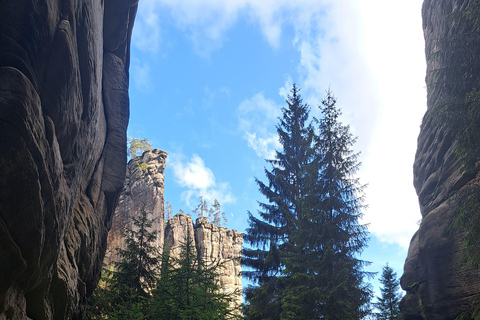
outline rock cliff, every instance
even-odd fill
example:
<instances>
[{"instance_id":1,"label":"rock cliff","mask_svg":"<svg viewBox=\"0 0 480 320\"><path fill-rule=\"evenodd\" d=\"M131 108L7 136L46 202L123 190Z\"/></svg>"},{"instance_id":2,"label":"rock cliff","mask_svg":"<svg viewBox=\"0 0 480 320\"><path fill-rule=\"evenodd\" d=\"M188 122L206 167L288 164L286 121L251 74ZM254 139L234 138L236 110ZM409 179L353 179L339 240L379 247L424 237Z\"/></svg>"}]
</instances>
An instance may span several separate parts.
<instances>
[{"instance_id":1,"label":"rock cliff","mask_svg":"<svg viewBox=\"0 0 480 320\"><path fill-rule=\"evenodd\" d=\"M223 265L219 272L219 283L224 293L235 294L235 302L237 306L241 306L242 300L241 265L240 261L242 249L243 236L240 232L217 226L201 218L197 218L195 224L190 215L178 214L168 220L165 230L165 245L169 245L172 256L178 256L180 253L180 244L185 241L187 234L192 234L196 249L204 257L207 262L219 262Z\"/></svg>"},{"instance_id":2,"label":"rock cliff","mask_svg":"<svg viewBox=\"0 0 480 320\"><path fill-rule=\"evenodd\" d=\"M150 231L157 231L159 236L157 246L162 253L164 244L169 246L172 256L177 256L181 253L180 245L186 238L189 233L194 240L196 249L200 251L208 262L214 261L223 263L223 267L220 271L220 284L225 293L236 293L236 302L239 306L242 302L241 266L239 258L241 257L243 236L240 232L217 226L200 218L194 223L190 215L178 214L166 221L164 219L164 173L167 154L163 151L157 149L144 152L142 156L131 160L128 165L124 188L120 196L119 204L115 211L111 230L108 236L107 253L105 261L108 265L111 261L118 261L115 248L126 248L121 230L125 227L132 227L132 217L138 214L141 210L146 209L149 219L156 221ZM142 169L141 163L148 165Z\"/></svg>"},{"instance_id":3,"label":"rock cliff","mask_svg":"<svg viewBox=\"0 0 480 320\"><path fill-rule=\"evenodd\" d=\"M151 231L155 231L158 233L157 246L163 248L164 220L164 172L166 163L167 153L158 149L151 151L147 151L143 153L142 157L137 157L133 159L128 163L124 187L119 199L118 205L115 211L111 229L108 235L108 247L104 262L109 265L111 261L119 261L115 248L123 248L124 242L122 231L125 228L133 228L132 216L137 216L142 210L146 210L148 219L154 220ZM146 168L142 168L142 164L146 164Z\"/></svg>"},{"instance_id":4,"label":"rock cliff","mask_svg":"<svg viewBox=\"0 0 480 320\"><path fill-rule=\"evenodd\" d=\"M0 261L0 319L61 319L80 318L87 294L94 289L99 279L106 243L107 234L116 203L124 182L126 159L126 130L129 114L128 84L129 80L129 47L137 4L137 0L48 0L42 1L17 0L13 1L0 1Z\"/></svg>"},{"instance_id":5,"label":"rock cliff","mask_svg":"<svg viewBox=\"0 0 480 320\"><path fill-rule=\"evenodd\" d=\"M455 127L458 118L469 111L465 107L466 95L478 85L480 75L471 62L480 56L480 50L471 40L476 31L474 21L468 17L478 5L478 1L460 0L425 0L422 10L424 35L426 42L428 109L423 119L414 166L414 185L418 194L422 217L419 229L412 238L401 281L402 288L408 292L401 302L401 309L406 320L423 319L452 319L469 310L473 303L478 302L480 298L480 273L461 264L463 248L461 240L464 235L461 230L451 227L459 213L459 198L451 195L459 194L479 181L478 166L466 171L461 171L464 164L458 154L458 131L465 127Z\"/></svg>"}]
</instances>

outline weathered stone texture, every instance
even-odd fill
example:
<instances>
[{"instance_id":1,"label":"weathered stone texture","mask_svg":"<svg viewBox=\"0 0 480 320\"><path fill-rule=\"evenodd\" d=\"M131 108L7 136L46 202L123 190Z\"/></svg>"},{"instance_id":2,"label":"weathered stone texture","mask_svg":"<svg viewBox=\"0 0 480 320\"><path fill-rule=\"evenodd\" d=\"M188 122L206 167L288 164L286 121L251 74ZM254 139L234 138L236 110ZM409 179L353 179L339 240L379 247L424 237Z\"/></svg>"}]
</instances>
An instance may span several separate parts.
<instances>
[{"instance_id":1,"label":"weathered stone texture","mask_svg":"<svg viewBox=\"0 0 480 320\"><path fill-rule=\"evenodd\" d=\"M125 182L113 220L107 243L108 248L105 260L106 265L111 263L109 262L119 260L115 248L124 248L124 239L121 232L125 228L133 229L133 222L132 217L139 216L141 210L146 210L148 218L154 220L151 231L159 232L156 245L160 248L163 248L164 216L164 172L166 163L167 153L158 149L144 152L142 156L132 159L128 164ZM142 163L147 165L145 169L140 168Z\"/></svg>"},{"instance_id":2,"label":"weathered stone texture","mask_svg":"<svg viewBox=\"0 0 480 320\"><path fill-rule=\"evenodd\" d=\"M167 221L165 232L165 246L169 246L171 256L175 257L179 257L181 253L181 244L185 242L189 233L194 243L196 250L200 253L207 263L218 263L222 266L219 271L219 283L224 293L235 295L235 302L237 306L241 306L242 300L241 265L240 261L242 250L243 236L240 232L217 226L203 218L197 218L194 225L191 215L178 214Z\"/></svg>"},{"instance_id":3,"label":"weathered stone texture","mask_svg":"<svg viewBox=\"0 0 480 320\"><path fill-rule=\"evenodd\" d=\"M195 226L195 238L197 250L199 250L206 261L213 262L222 262L222 267L219 273L220 277L219 281L224 293L236 293L236 302L237 306L241 305L242 301L241 264L240 260L242 251L243 235L238 231L216 226L212 223L208 222L201 218L197 218Z\"/></svg>"},{"instance_id":4,"label":"weathered stone texture","mask_svg":"<svg viewBox=\"0 0 480 320\"><path fill-rule=\"evenodd\" d=\"M223 267L220 271L220 284L225 293L237 293L236 302L239 306L242 302L241 295L242 291L240 258L242 250L242 234L236 231L217 226L200 218L194 223L190 215L178 214L166 221L164 219L164 173L167 155L165 151L157 150L143 152L143 156L132 159L128 164L127 173L124 188L120 196L119 204L116 209L108 239L108 248L105 262L109 264L113 261L120 261L115 248L126 249L122 231L125 227L132 228L132 217L137 216L142 208L146 209L149 219L155 220L155 224L150 231L156 231L159 235L157 245L159 252L163 252L164 245L170 247L170 254L174 257L178 257L181 253L181 244L186 241L188 233L194 242L196 250L200 250L207 262L218 262L223 263ZM139 167L140 163L148 164L144 170Z\"/></svg>"},{"instance_id":5,"label":"weathered stone texture","mask_svg":"<svg viewBox=\"0 0 480 320\"><path fill-rule=\"evenodd\" d=\"M14 1L0 1L0 261L0 319L67 319L80 317L87 293L93 290L99 278L106 242L106 238L117 199L123 185L126 161L126 129L129 113L128 88L129 45L137 3L131 0L69 0L65 1L53 0L41 1L18 0Z\"/></svg>"},{"instance_id":6,"label":"weathered stone texture","mask_svg":"<svg viewBox=\"0 0 480 320\"><path fill-rule=\"evenodd\" d=\"M402 288L408 292L401 302L401 309L406 320L423 319L453 319L470 307L472 303L480 298L480 273L461 265L462 249L461 240L462 234L451 226L458 212L459 202L451 195L479 182L478 170L469 173L461 172L462 164L454 150L456 144L450 118L438 114L438 106L454 107L452 101L464 100L465 92L454 90L446 71L458 57L447 45L451 39L471 31L466 29L464 11L472 1L466 0L425 0L423 6L423 25L426 45L427 71L428 109L422 124L414 166L414 185L416 189L423 218L419 229L412 239L401 280Z\"/></svg>"}]
</instances>

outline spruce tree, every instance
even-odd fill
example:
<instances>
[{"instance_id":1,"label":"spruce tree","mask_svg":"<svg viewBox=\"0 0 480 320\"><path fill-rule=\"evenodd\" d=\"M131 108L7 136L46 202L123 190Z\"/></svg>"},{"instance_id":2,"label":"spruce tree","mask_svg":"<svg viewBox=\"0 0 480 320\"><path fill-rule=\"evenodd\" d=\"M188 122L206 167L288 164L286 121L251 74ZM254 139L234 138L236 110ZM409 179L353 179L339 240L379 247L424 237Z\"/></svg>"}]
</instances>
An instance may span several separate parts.
<instances>
[{"instance_id":1,"label":"spruce tree","mask_svg":"<svg viewBox=\"0 0 480 320\"><path fill-rule=\"evenodd\" d=\"M247 288L245 312L247 319L363 319L370 311L369 304L371 296L370 286L363 281L368 274L362 270L366 263L358 258L368 239L367 227L359 223L362 214L363 187L355 176L359 166L357 159L358 155L351 150L355 141L348 127L339 121L340 111L336 108L334 96L329 92L320 107L323 117L316 121L318 127L315 131L308 122L309 107L303 104L295 85L289 97L277 130L283 149L276 152L276 159L267 161L273 166L272 171L266 170L268 185L257 180L262 194L268 199L269 203L261 203L260 219L249 213L250 226L244 238L254 249L244 248L244 264L252 269L244 273L258 285Z\"/></svg>"},{"instance_id":2,"label":"spruce tree","mask_svg":"<svg viewBox=\"0 0 480 320\"><path fill-rule=\"evenodd\" d=\"M364 282L364 277L371 275L362 269L368 263L358 258L368 242L368 234L367 227L359 223L363 208L364 186L360 184L356 175L359 168L358 153L354 153L352 149L356 139L352 136L349 126L342 124L339 120L341 113L336 106L336 99L329 90L320 107L323 116L318 122L318 132L315 137L315 149L316 153L314 170L316 174L315 192L309 195L308 199L309 215L305 223L303 244L306 247L309 275L313 274L315 279L309 279L312 295L316 296L315 305L315 317L322 315L326 319L361 319L370 312L370 301L372 294L370 286Z\"/></svg>"},{"instance_id":3,"label":"spruce tree","mask_svg":"<svg viewBox=\"0 0 480 320\"><path fill-rule=\"evenodd\" d=\"M260 192L268 199L268 203L260 203L260 217L256 217L249 212L249 227L244 237L245 242L251 245L253 249L245 248L243 252L243 264L252 270L244 272L244 275L258 284L259 288L253 287L247 289L247 304L246 311L260 319L276 319L280 318L283 286L282 280L286 256L288 252L295 249L292 236L298 227L297 221L305 215L302 199L308 194L305 183L307 166L311 163L313 152L312 148L313 132L311 125L307 123L309 116L309 106L303 103L298 88L294 85L286 101L287 107L282 109L283 115L277 128L282 150L277 150L275 159L266 160L273 166L271 170L265 169L268 184L256 179ZM275 310L274 315L267 308Z\"/></svg>"},{"instance_id":4,"label":"spruce tree","mask_svg":"<svg viewBox=\"0 0 480 320\"><path fill-rule=\"evenodd\" d=\"M227 222L228 222L224 211L221 210L221 205L217 199L215 199L213 204L211 208L209 210L209 220L215 225L219 227L223 227L226 226Z\"/></svg>"},{"instance_id":5,"label":"spruce tree","mask_svg":"<svg viewBox=\"0 0 480 320\"><path fill-rule=\"evenodd\" d=\"M115 268L113 276L117 283L120 283L130 287L140 296L146 297L151 295L151 291L154 287L156 282L158 270L159 261L158 257L159 253L155 243L157 236L157 231L151 231L153 220L148 218L146 210L142 209L138 217L133 217L133 228L125 228L124 233L126 241L126 249L117 248L117 250L121 258L120 262L114 262Z\"/></svg>"},{"instance_id":6,"label":"spruce tree","mask_svg":"<svg viewBox=\"0 0 480 320\"><path fill-rule=\"evenodd\" d=\"M195 248L191 237L188 233L185 240L181 245L181 254L177 257L171 257L169 248L165 248L162 258L162 263L160 276L157 287L154 292L153 314L153 318L158 319L183 320L201 320L240 319L240 313L233 304L233 294L220 293L220 286L218 280L219 275L218 271L221 266L218 262L214 262L208 263Z\"/></svg>"},{"instance_id":7,"label":"spruce tree","mask_svg":"<svg viewBox=\"0 0 480 320\"><path fill-rule=\"evenodd\" d=\"M157 247L153 244L158 234L154 231L149 231L153 224L153 220L148 219L146 210L142 209L139 217L133 217L133 227L124 229L124 234L126 241L126 249L117 249L121 258L121 261L114 262L114 267L110 270L104 269L103 273L102 280L92 296L89 300L89 305L85 319L123 319L127 320L144 319L148 316L152 296L151 291L154 287L156 283L157 270L159 261Z\"/></svg>"},{"instance_id":8,"label":"spruce tree","mask_svg":"<svg viewBox=\"0 0 480 320\"><path fill-rule=\"evenodd\" d=\"M381 297L377 297L378 302L374 306L380 311L375 314L376 320L403 320L403 318L399 308L399 304L402 296L399 292L400 287L399 282L396 274L392 268L387 265L383 269L380 281L383 287L381 289Z\"/></svg>"}]
</instances>

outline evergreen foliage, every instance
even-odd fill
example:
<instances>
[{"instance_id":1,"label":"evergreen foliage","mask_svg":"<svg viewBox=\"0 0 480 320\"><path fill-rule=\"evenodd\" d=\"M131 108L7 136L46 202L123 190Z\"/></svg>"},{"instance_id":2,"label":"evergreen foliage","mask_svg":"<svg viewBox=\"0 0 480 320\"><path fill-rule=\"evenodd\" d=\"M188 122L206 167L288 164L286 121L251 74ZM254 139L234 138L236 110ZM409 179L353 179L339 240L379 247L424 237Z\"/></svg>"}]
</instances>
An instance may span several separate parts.
<instances>
[{"instance_id":1,"label":"evergreen foliage","mask_svg":"<svg viewBox=\"0 0 480 320\"><path fill-rule=\"evenodd\" d=\"M202 218L207 215L209 211L207 202L201 195L199 198L199 203L192 213L194 213L198 216L196 217Z\"/></svg>"},{"instance_id":2,"label":"evergreen foliage","mask_svg":"<svg viewBox=\"0 0 480 320\"><path fill-rule=\"evenodd\" d=\"M85 319L123 319L127 320L138 319L144 319L148 316L152 297L151 292L156 283L159 262L158 257L158 252L154 244L157 237L157 233L153 231L149 231L152 226L153 221L148 219L146 210L142 209L139 217L133 217L133 228L124 230L124 235L126 239L126 249L117 249L122 261L114 262L114 270L105 270L98 288L95 291L93 295L89 300L89 305Z\"/></svg>"},{"instance_id":3,"label":"evergreen foliage","mask_svg":"<svg viewBox=\"0 0 480 320\"><path fill-rule=\"evenodd\" d=\"M356 154L351 150L355 141L347 127L339 122L340 111L336 107L336 100L329 91L320 108L324 118L314 121L319 127L315 130L308 121L310 108L303 103L298 89L294 84L289 97L277 130L283 149L276 152L275 160L267 160L272 166L272 170L265 170L268 185L257 179L260 191L270 202L260 204L259 219L249 212L249 225L244 240L254 248L244 248L243 264L251 268L244 275L256 282L257 286L247 288L245 314L248 319L361 319L370 312L369 305L372 290L363 280L367 273L362 270L366 263L357 258L365 246L368 239L366 226L360 225L363 195L363 187L355 177L359 165Z\"/></svg>"},{"instance_id":4,"label":"evergreen foliage","mask_svg":"<svg viewBox=\"0 0 480 320\"><path fill-rule=\"evenodd\" d=\"M200 252L197 253L189 233L186 239L181 245L181 255L177 258L172 258L167 247L162 258L161 274L158 283L157 288L154 292L154 302L152 306L154 319L191 320L240 319L239 310L233 306L233 294L228 294L220 293L220 286L218 282L218 271L221 265L215 262L207 263L201 256Z\"/></svg>"},{"instance_id":5,"label":"evergreen foliage","mask_svg":"<svg viewBox=\"0 0 480 320\"><path fill-rule=\"evenodd\" d=\"M240 307L234 304L234 295L239 293L225 294L220 292L220 286L218 281L221 264L214 261L210 263L203 258L193 245L193 240L189 234L181 246L181 252L179 257L171 257L169 248L165 248L160 261L158 252L154 244L157 234L149 231L152 226L153 220L148 219L146 210L142 210L138 218L134 217L134 228L123 231L126 238L126 249L117 249L121 258L121 262L114 262L114 268L108 270L104 268L101 280L97 288L89 299L85 319L109 319L118 320L163 319L175 320L240 319Z\"/></svg>"},{"instance_id":6,"label":"evergreen foliage","mask_svg":"<svg viewBox=\"0 0 480 320\"><path fill-rule=\"evenodd\" d=\"M377 297L378 302L374 306L380 311L374 315L377 320L403 320L403 317L400 311L399 306L400 301L402 296L399 292L400 286L399 281L396 274L392 268L387 265L383 269L380 281L383 287L381 289L381 297Z\"/></svg>"},{"instance_id":7,"label":"evergreen foliage","mask_svg":"<svg viewBox=\"0 0 480 320\"><path fill-rule=\"evenodd\" d=\"M219 227L225 227L227 223L227 219L224 211L221 210L221 205L217 199L215 199L213 204L212 206L209 210L209 218L211 222L215 225Z\"/></svg>"},{"instance_id":8,"label":"evergreen foliage","mask_svg":"<svg viewBox=\"0 0 480 320\"><path fill-rule=\"evenodd\" d=\"M165 203L165 218L167 221L172 218L173 214L173 209L171 204L167 201Z\"/></svg>"},{"instance_id":9,"label":"evergreen foliage","mask_svg":"<svg viewBox=\"0 0 480 320\"><path fill-rule=\"evenodd\" d=\"M215 225L219 227L224 227L228 223L225 213L221 209L221 205L217 199L214 200L212 207L208 208L208 204L206 200L201 196L199 198L199 203L192 213L196 214L198 218L205 218Z\"/></svg>"}]
</instances>

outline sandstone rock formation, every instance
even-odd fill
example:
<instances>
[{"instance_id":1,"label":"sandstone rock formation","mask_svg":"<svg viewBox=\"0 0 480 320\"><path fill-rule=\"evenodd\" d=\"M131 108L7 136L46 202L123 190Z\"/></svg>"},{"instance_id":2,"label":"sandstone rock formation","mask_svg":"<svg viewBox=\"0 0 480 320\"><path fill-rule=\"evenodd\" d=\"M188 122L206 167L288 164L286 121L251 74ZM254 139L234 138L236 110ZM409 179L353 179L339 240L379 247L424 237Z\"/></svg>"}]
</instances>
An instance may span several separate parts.
<instances>
[{"instance_id":1,"label":"sandstone rock formation","mask_svg":"<svg viewBox=\"0 0 480 320\"><path fill-rule=\"evenodd\" d=\"M468 25L465 14L474 2L467 0L425 0L423 7L423 25L426 44L427 70L428 109L422 124L414 166L414 185L418 194L422 217L421 225L411 242L401 281L402 288L408 292L401 302L401 309L406 320L423 319L453 319L469 309L474 302L478 302L480 298L480 273L460 264L463 249L461 241L463 235L458 229L452 228L452 223L458 214L459 201L450 195L463 191L472 184L478 184L479 179L478 168L469 172L462 172L462 162L455 151L457 144L455 130L452 123L459 112L466 112L458 106L465 102L465 95L471 88L470 81L478 81L479 74L461 70L467 61L462 61L466 39L473 31ZM455 75L457 66L462 74L456 79ZM444 113L440 111L448 109L452 111ZM473 56L478 58L480 52Z\"/></svg>"},{"instance_id":2,"label":"sandstone rock formation","mask_svg":"<svg viewBox=\"0 0 480 320\"><path fill-rule=\"evenodd\" d=\"M122 248L124 243L122 231L125 227L131 229L133 226L132 216L138 216L141 210L146 210L148 218L154 220L151 231L155 231L158 233L157 246L163 248L164 214L164 172L166 163L167 153L158 149L151 151L147 151L143 153L142 157L137 157L131 160L128 165L124 187L119 199L119 202L112 222L112 226L108 236L108 249L105 258L105 263L109 265L111 261L119 261L115 248ZM141 164L146 164L145 169L142 169Z\"/></svg>"},{"instance_id":3,"label":"sandstone rock formation","mask_svg":"<svg viewBox=\"0 0 480 320\"><path fill-rule=\"evenodd\" d=\"M137 0L43 0L0 1L0 261L0 319L67 319L80 317L87 293L92 291L98 282L104 254L107 234L118 196L124 182L126 159L126 129L129 115L128 78L130 41L137 4Z\"/></svg>"},{"instance_id":4,"label":"sandstone rock formation","mask_svg":"<svg viewBox=\"0 0 480 320\"><path fill-rule=\"evenodd\" d=\"M165 245L169 247L171 255L178 257L181 253L181 245L186 239L188 234L192 235L196 249L204 258L208 262L218 262L223 266L219 271L219 283L224 293L235 295L235 302L236 306L241 306L242 300L241 265L240 261L242 250L243 236L240 232L217 226L203 218L197 218L194 225L191 215L178 214L167 221L165 232Z\"/></svg>"},{"instance_id":5,"label":"sandstone rock formation","mask_svg":"<svg viewBox=\"0 0 480 320\"><path fill-rule=\"evenodd\" d=\"M224 293L236 293L236 305L240 306L242 302L241 264L240 260L242 252L243 236L240 232L217 226L201 218L197 218L194 229L195 233L195 240L197 249L207 261L219 261L223 263L220 272L220 284Z\"/></svg>"},{"instance_id":6,"label":"sandstone rock formation","mask_svg":"<svg viewBox=\"0 0 480 320\"><path fill-rule=\"evenodd\" d=\"M181 254L180 244L184 242L189 233L194 241L196 249L200 251L205 258L207 262L223 262L223 267L220 271L220 284L225 293L236 293L236 302L239 306L242 301L241 266L239 258L241 258L243 235L236 231L217 226L200 218L194 223L190 215L178 214L164 222L164 173L167 154L163 151L156 149L152 151L145 151L141 157L136 157L128 163L127 175L124 188L121 194L119 204L114 214L111 231L108 236L108 247L105 261L108 265L111 261L118 261L118 256L115 255L116 248L126 248L122 234L123 227L131 227L133 216L137 215L144 207L150 218L156 222L150 231L158 231L159 239L157 243L160 252L163 251L164 244L169 247L172 256L177 256ZM139 163L144 163L148 166L143 170L139 167Z\"/></svg>"}]
</instances>

